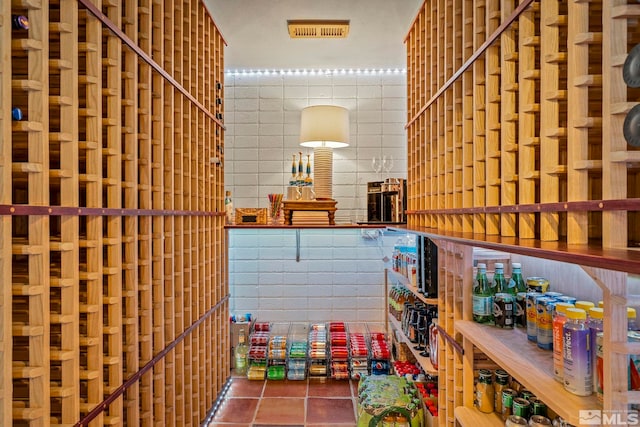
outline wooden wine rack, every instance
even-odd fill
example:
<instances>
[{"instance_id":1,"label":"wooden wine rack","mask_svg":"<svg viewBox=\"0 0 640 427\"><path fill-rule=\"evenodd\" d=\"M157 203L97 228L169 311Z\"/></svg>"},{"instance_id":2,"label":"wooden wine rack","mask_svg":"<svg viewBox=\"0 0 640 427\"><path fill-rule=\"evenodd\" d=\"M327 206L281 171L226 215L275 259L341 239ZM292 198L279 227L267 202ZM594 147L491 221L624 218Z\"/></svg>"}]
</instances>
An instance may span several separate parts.
<instances>
[{"instance_id":1,"label":"wooden wine rack","mask_svg":"<svg viewBox=\"0 0 640 427\"><path fill-rule=\"evenodd\" d=\"M486 364L483 358L504 368L552 402L567 402L554 409L573 424L578 424L578 410L600 408L593 397L581 398L568 394L549 372L547 358L540 358L542 368L531 377L525 374L530 358L537 367L536 350L510 351L511 342L522 337L488 329L471 321L472 246L580 264L602 290L606 313L604 352L605 377L604 410L627 412L627 404L640 403L640 392L627 390L627 358L639 348L626 342L625 306L640 304L640 296L628 294L627 273L640 273L640 259L637 248L640 237L640 150L625 141L622 125L631 108L640 103L640 89L627 87L622 72L627 53L640 42L640 6L634 1L536 0L425 0L406 36L408 97L408 230L426 235L439 245L440 398L439 425L502 425L498 417L487 417L473 409L473 370Z\"/></svg>"},{"instance_id":2,"label":"wooden wine rack","mask_svg":"<svg viewBox=\"0 0 640 427\"><path fill-rule=\"evenodd\" d=\"M197 0L140 0L134 3L109 0L0 1L0 166L0 314L0 426L140 425L181 426L199 425L223 388L229 372L228 339L228 289L223 205L224 185L223 66L224 40L203 4ZM13 16L27 16L29 29L13 29ZM22 120L12 120L12 109L18 107L25 114Z\"/></svg>"},{"instance_id":3,"label":"wooden wine rack","mask_svg":"<svg viewBox=\"0 0 640 427\"><path fill-rule=\"evenodd\" d=\"M408 222L411 227L421 227L445 232L532 239L605 248L635 247L640 239L640 188L637 183L640 172L640 150L626 143L622 131L625 114L640 101L640 90L625 86L621 70L628 51L640 41L637 29L639 10L634 2L618 1L610 8L600 1L426 0L406 38L408 77L408 153L409 159Z\"/></svg>"}]
</instances>

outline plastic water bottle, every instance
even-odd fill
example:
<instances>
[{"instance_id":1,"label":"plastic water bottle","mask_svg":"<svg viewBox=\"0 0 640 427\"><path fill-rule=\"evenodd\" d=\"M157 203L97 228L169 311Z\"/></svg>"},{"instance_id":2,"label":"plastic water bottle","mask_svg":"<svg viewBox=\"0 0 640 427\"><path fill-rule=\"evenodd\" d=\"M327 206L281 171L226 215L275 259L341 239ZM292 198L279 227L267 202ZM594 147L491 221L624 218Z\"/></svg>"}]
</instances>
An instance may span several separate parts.
<instances>
[{"instance_id":1,"label":"plastic water bottle","mask_svg":"<svg viewBox=\"0 0 640 427\"><path fill-rule=\"evenodd\" d=\"M583 309L569 308L566 311L567 320L563 329L563 368L564 386L566 390L576 395L583 396L588 396L592 394L593 390L593 375L591 359L590 331L586 324L586 313Z\"/></svg>"},{"instance_id":2,"label":"plastic water bottle","mask_svg":"<svg viewBox=\"0 0 640 427\"><path fill-rule=\"evenodd\" d=\"M593 383L593 391L597 393L598 389L602 390L600 378L602 378L603 372L602 366L598 367L597 360L598 345L597 344L597 336L598 332L603 332L603 325L604 309L600 307L594 307L589 310L589 318L587 323L590 330L590 342L592 346L592 357Z\"/></svg>"}]
</instances>

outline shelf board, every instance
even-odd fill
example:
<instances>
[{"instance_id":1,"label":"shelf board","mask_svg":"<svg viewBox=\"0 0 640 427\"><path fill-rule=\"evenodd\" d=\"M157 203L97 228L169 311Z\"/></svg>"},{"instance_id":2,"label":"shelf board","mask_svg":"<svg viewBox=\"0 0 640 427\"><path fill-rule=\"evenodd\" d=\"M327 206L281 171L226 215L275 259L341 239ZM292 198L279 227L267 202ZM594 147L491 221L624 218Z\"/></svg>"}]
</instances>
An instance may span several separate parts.
<instances>
[{"instance_id":1,"label":"shelf board","mask_svg":"<svg viewBox=\"0 0 640 427\"><path fill-rule=\"evenodd\" d=\"M434 305L438 305L438 298L429 298L425 297L422 293L418 291L417 286L413 286L410 282L409 278L400 273L390 269L387 269L390 280L394 280L402 285L408 289L425 304Z\"/></svg>"},{"instance_id":2,"label":"shelf board","mask_svg":"<svg viewBox=\"0 0 640 427\"><path fill-rule=\"evenodd\" d=\"M505 423L502 419L501 416L494 412L489 414L483 413L474 407L470 408L462 406L455 408L454 412L456 421L463 427L476 427L480 426L487 427L504 427Z\"/></svg>"},{"instance_id":3,"label":"shelf board","mask_svg":"<svg viewBox=\"0 0 640 427\"><path fill-rule=\"evenodd\" d=\"M587 266L602 268L606 265L606 269L636 274L640 274L640 250L633 248L606 248L596 245L586 245L568 244L564 242L550 242L533 239L519 239L521 238L472 233L450 232L431 228L409 226L405 227L389 227L390 229L411 232L426 236L433 240L445 240L476 247L480 247L517 254Z\"/></svg>"},{"instance_id":4,"label":"shelf board","mask_svg":"<svg viewBox=\"0 0 640 427\"><path fill-rule=\"evenodd\" d=\"M416 359L419 364L425 372L430 375L438 375L438 371L431 362L429 357L425 357L419 354L420 352L413 348L414 344L403 334L402 327L399 321L389 313L387 313L389 320L394 327L399 333L395 336L399 336L402 340L408 347Z\"/></svg>"},{"instance_id":5,"label":"shelf board","mask_svg":"<svg viewBox=\"0 0 640 427\"><path fill-rule=\"evenodd\" d=\"M458 320L455 324L456 331L462 334L464 338L469 340L486 355L508 372L527 389L532 391L537 397L541 399L555 412L573 425L579 425L579 411L583 409L596 409L602 406L594 395L587 397L577 396L565 390L563 385L554 379L553 368L553 356L552 352L539 349L536 344L527 340L526 333L520 329L503 329L491 326L481 325L471 321Z\"/></svg>"}]
</instances>

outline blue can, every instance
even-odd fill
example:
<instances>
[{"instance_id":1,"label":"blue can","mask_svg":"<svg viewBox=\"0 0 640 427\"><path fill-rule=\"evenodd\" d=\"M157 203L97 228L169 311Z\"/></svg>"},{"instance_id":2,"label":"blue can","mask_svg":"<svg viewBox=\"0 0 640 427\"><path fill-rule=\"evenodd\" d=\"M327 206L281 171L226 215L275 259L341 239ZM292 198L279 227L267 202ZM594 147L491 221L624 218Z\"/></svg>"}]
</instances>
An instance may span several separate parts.
<instances>
[{"instance_id":1,"label":"blue can","mask_svg":"<svg viewBox=\"0 0 640 427\"><path fill-rule=\"evenodd\" d=\"M559 292L555 292L549 291L550 292L545 292L544 295L546 297L556 299L556 300L561 297L565 295Z\"/></svg>"},{"instance_id":2,"label":"blue can","mask_svg":"<svg viewBox=\"0 0 640 427\"><path fill-rule=\"evenodd\" d=\"M564 302L575 305L577 298L571 296L563 295L555 299L559 302Z\"/></svg>"},{"instance_id":3,"label":"blue can","mask_svg":"<svg viewBox=\"0 0 640 427\"><path fill-rule=\"evenodd\" d=\"M528 340L533 342L537 342L537 312L536 303L538 297L542 297L542 293L533 291L526 293L526 314L527 336Z\"/></svg>"},{"instance_id":4,"label":"blue can","mask_svg":"<svg viewBox=\"0 0 640 427\"><path fill-rule=\"evenodd\" d=\"M536 309L537 315L536 325L537 323L537 343L538 347L547 350L553 350L553 312L555 308L556 301L552 298L545 297L541 297L537 299Z\"/></svg>"}]
</instances>

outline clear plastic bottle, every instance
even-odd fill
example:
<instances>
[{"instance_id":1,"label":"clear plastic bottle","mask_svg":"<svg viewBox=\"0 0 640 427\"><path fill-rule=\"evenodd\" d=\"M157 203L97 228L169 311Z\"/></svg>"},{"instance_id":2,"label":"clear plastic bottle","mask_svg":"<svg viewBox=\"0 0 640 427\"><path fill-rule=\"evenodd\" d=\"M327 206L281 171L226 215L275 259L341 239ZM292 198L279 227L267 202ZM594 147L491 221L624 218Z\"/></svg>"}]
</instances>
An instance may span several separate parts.
<instances>
[{"instance_id":1,"label":"clear plastic bottle","mask_svg":"<svg viewBox=\"0 0 640 427\"><path fill-rule=\"evenodd\" d=\"M577 308L584 309L587 314L587 320L589 319L589 315L591 307L592 308L596 306L593 302L589 301L578 300L577 302L576 300L574 304L576 309Z\"/></svg>"},{"instance_id":2,"label":"clear plastic bottle","mask_svg":"<svg viewBox=\"0 0 640 427\"><path fill-rule=\"evenodd\" d=\"M245 336L244 329L241 329L239 335L239 341L235 349L234 355L235 361L235 374L245 376L247 372L247 363L248 347L245 341Z\"/></svg>"},{"instance_id":3,"label":"clear plastic bottle","mask_svg":"<svg viewBox=\"0 0 640 427\"><path fill-rule=\"evenodd\" d=\"M634 308L629 307L628 306L627 311L628 331L635 331L639 329L637 325L636 318L636 311Z\"/></svg>"},{"instance_id":4,"label":"clear plastic bottle","mask_svg":"<svg viewBox=\"0 0 640 427\"><path fill-rule=\"evenodd\" d=\"M482 323L493 323L493 302L494 290L489 286L489 282L486 273L486 264L480 262L477 266L477 274L475 279L472 293L473 305L473 318L475 322Z\"/></svg>"},{"instance_id":5,"label":"clear plastic bottle","mask_svg":"<svg viewBox=\"0 0 640 427\"><path fill-rule=\"evenodd\" d=\"M512 265L512 274L509 283L509 289L515 289L515 293L523 292L527 292L527 286L523 278L521 270L521 263L514 262Z\"/></svg>"},{"instance_id":6,"label":"clear plastic bottle","mask_svg":"<svg viewBox=\"0 0 640 427\"><path fill-rule=\"evenodd\" d=\"M563 328L566 321L566 317L565 313L568 308L574 308L573 304L560 302L555 305L555 309L553 317L553 356L554 376L557 381L563 382Z\"/></svg>"},{"instance_id":7,"label":"clear plastic bottle","mask_svg":"<svg viewBox=\"0 0 640 427\"><path fill-rule=\"evenodd\" d=\"M592 356L593 386L594 392L598 393L598 389L602 390L602 386L603 366L598 366L597 359L598 348L597 343L597 333L603 331L603 327L604 309L600 307L594 307L589 310L589 318L587 322L590 330L590 342L592 346Z\"/></svg>"},{"instance_id":8,"label":"clear plastic bottle","mask_svg":"<svg viewBox=\"0 0 640 427\"><path fill-rule=\"evenodd\" d=\"M567 308L566 313L567 320L564 325L563 332L563 368L564 386L567 391L579 396L588 396L592 394L593 390L592 380L593 376L591 358L590 331L586 324L586 311L576 308Z\"/></svg>"}]
</instances>

